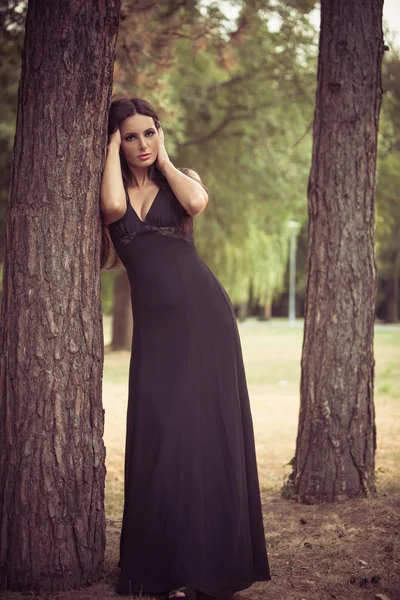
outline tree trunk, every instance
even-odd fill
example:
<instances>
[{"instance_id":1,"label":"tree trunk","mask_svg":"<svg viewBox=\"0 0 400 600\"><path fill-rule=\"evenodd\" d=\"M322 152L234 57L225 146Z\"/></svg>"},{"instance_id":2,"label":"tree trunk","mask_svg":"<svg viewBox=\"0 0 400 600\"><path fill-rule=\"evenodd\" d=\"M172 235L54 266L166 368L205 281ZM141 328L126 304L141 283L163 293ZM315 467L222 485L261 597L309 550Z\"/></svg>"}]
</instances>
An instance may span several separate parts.
<instances>
[{"instance_id":1,"label":"tree trunk","mask_svg":"<svg viewBox=\"0 0 400 600\"><path fill-rule=\"evenodd\" d=\"M112 339L111 346L113 350L131 350L133 327L133 320L131 300L131 294L129 280L125 269L121 269L115 280L113 314Z\"/></svg>"},{"instance_id":2,"label":"tree trunk","mask_svg":"<svg viewBox=\"0 0 400 600\"><path fill-rule=\"evenodd\" d=\"M272 295L267 295L264 302L263 311L263 319L266 320L270 320L272 316Z\"/></svg>"},{"instance_id":3,"label":"tree trunk","mask_svg":"<svg viewBox=\"0 0 400 600\"><path fill-rule=\"evenodd\" d=\"M397 249L393 263L392 272L392 279L390 283L391 290L389 298L387 304L387 311L386 322L393 323L399 323L400 303L400 251Z\"/></svg>"},{"instance_id":4,"label":"tree trunk","mask_svg":"<svg viewBox=\"0 0 400 600\"><path fill-rule=\"evenodd\" d=\"M99 191L107 140L107 116L112 87L112 75L119 14L119 0L29 0L18 102L18 112L6 229L6 254L0 326L0 516L0 585L10 589L41 590L68 589L90 584L102 576L105 540L104 485L105 477L101 388L103 361L103 342L100 294L100 246Z\"/></svg>"},{"instance_id":5,"label":"tree trunk","mask_svg":"<svg viewBox=\"0 0 400 600\"><path fill-rule=\"evenodd\" d=\"M312 164L309 182L309 235L308 268L301 384L301 402L296 452L292 477L292 497L305 503L332 502L374 494L374 461L376 442L373 393L374 379L373 335L375 300L374 205L378 121L381 99L381 64L383 49L382 22L382 0L321 0L321 24Z\"/></svg>"},{"instance_id":6,"label":"tree trunk","mask_svg":"<svg viewBox=\"0 0 400 600\"><path fill-rule=\"evenodd\" d=\"M248 316L248 301L243 301L238 303L237 308L237 317L239 321L244 321Z\"/></svg>"}]
</instances>

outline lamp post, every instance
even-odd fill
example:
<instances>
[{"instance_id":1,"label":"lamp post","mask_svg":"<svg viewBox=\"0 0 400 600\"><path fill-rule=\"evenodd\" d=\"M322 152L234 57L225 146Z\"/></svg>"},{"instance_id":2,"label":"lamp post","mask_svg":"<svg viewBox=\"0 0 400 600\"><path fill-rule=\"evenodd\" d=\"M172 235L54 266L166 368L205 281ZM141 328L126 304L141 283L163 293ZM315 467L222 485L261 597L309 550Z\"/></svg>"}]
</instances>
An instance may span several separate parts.
<instances>
[{"instance_id":1,"label":"lamp post","mask_svg":"<svg viewBox=\"0 0 400 600\"><path fill-rule=\"evenodd\" d=\"M288 316L290 325L294 325L296 320L295 301L295 292L296 270L296 250L297 234L299 226L298 222L292 220L288 222L288 226L290 231L290 244L289 267L289 312Z\"/></svg>"}]
</instances>

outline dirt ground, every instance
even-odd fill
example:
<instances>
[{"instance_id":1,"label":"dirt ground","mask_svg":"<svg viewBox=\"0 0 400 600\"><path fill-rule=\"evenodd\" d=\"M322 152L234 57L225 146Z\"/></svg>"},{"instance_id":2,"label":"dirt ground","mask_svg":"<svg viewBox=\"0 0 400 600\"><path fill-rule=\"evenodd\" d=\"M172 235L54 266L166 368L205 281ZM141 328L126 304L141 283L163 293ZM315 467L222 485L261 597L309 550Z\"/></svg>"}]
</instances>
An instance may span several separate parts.
<instances>
[{"instance_id":1,"label":"dirt ground","mask_svg":"<svg viewBox=\"0 0 400 600\"><path fill-rule=\"evenodd\" d=\"M397 366L400 362L400 329L395 341L385 338L377 349L378 388L375 400L378 441L376 464L378 494L375 499L363 499L336 505L305 506L281 498L280 489L290 468L287 464L294 455L299 405L298 383L301 331L288 332L243 324L240 328L248 378L255 434L265 530L272 580L265 583L258 583L233 597L238 600L373 600L377 594L387 594L381 600L400 600L400 399L397 386ZM103 396L106 413L105 440L107 451L106 511L107 517L107 544L104 580L90 588L36 596L50 600L83 600L95 598L106 600L118 597L113 589L118 575L117 560L123 496L123 465L129 353L106 353ZM30 594L0 593L0 598L6 600L21 600Z\"/></svg>"},{"instance_id":2,"label":"dirt ground","mask_svg":"<svg viewBox=\"0 0 400 600\"><path fill-rule=\"evenodd\" d=\"M299 399L297 394L277 393L272 386L252 384L249 388L251 399L265 528L272 578L271 582L254 584L251 588L235 595L235 600L340 600L373 599L377 593L386 593L390 600L400 600L400 482L396 478L399 462L399 442L393 436L397 433L400 421L400 400L393 408L393 402L384 398L376 400L377 426L381 438L376 457L378 476L378 497L373 500L358 500L339 505L304 506L281 498L279 491L290 468L287 464L294 454L294 445L296 437ZM117 559L120 522L118 512L122 506L122 482L124 415L115 409L126 401L118 384L106 384L107 398L114 398L108 409L106 436L109 459L108 486L114 486L113 495L108 497L107 510L110 516L107 561L110 583L118 574L115 564Z\"/></svg>"}]
</instances>

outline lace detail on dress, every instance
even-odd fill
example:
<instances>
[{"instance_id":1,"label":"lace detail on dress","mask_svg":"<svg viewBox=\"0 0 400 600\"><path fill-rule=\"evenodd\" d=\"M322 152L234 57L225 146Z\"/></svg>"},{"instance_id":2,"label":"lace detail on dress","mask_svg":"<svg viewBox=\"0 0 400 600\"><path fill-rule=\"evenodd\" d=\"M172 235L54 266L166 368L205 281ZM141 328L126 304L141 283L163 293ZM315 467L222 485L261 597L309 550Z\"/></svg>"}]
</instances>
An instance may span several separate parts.
<instances>
[{"instance_id":1,"label":"lace detail on dress","mask_svg":"<svg viewBox=\"0 0 400 600\"><path fill-rule=\"evenodd\" d=\"M193 242L193 226L192 219L190 219L190 222L185 223L182 225L177 226L163 227L143 224L140 229L134 232L129 233L119 238L119 242L128 243L137 236L147 232L151 232L151 231L159 233L164 236L173 237L184 240L190 243Z\"/></svg>"}]
</instances>

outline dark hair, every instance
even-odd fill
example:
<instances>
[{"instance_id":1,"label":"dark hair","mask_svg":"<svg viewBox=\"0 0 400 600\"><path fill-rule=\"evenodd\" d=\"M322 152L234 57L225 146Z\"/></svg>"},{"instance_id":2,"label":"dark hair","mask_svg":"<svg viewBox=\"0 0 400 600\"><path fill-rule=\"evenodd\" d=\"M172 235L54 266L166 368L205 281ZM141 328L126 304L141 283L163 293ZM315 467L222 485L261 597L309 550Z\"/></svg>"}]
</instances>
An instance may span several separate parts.
<instances>
[{"instance_id":1,"label":"dark hair","mask_svg":"<svg viewBox=\"0 0 400 600\"><path fill-rule=\"evenodd\" d=\"M124 120L129 117L137 114L152 117L157 131L160 127L160 121L156 112L152 105L146 100L138 98L120 98L112 101L109 112L108 125L108 138L119 128ZM102 223L101 268L114 269L121 267L122 263L115 251L110 236L108 225ZM149 168L148 173L149 178L155 182L158 187L168 189L169 185L166 179L153 163ZM124 187L127 188L131 180L132 175L125 159L121 151L120 155L121 169Z\"/></svg>"},{"instance_id":2,"label":"dark hair","mask_svg":"<svg viewBox=\"0 0 400 600\"><path fill-rule=\"evenodd\" d=\"M122 98L113 100L110 107L108 125L108 137L110 137L120 126L125 119L136 114L152 117L157 131L161 127L159 118L154 108L148 101L138 98ZM114 247L111 240L108 226L103 223L102 232L101 263L101 268L114 269L121 267L122 263L115 251ZM170 192L172 191L167 179L153 163L148 170L148 176L158 187ZM124 156L120 153L121 170L124 187L127 188L131 181L132 175ZM192 174L191 170L186 168L180 169L186 175L197 180ZM202 182L200 181L201 185L206 189Z\"/></svg>"},{"instance_id":3,"label":"dark hair","mask_svg":"<svg viewBox=\"0 0 400 600\"><path fill-rule=\"evenodd\" d=\"M138 98L123 98L114 100L111 104L109 113L108 130L108 136L115 132L121 125L124 120L129 117L137 114L151 117L157 130L161 127L159 118L154 108L148 101ZM169 189L168 182L154 162L148 169L148 178L155 182L157 186L164 188ZM120 155L122 176L125 188L131 183L132 174L129 168L122 151Z\"/></svg>"}]
</instances>

